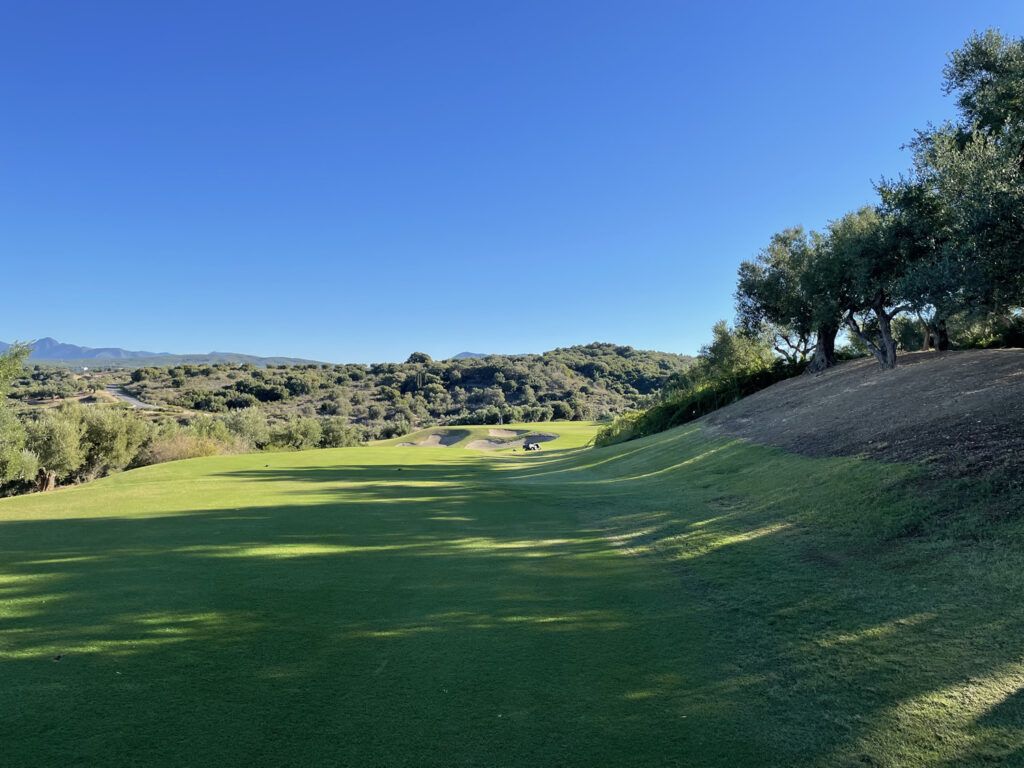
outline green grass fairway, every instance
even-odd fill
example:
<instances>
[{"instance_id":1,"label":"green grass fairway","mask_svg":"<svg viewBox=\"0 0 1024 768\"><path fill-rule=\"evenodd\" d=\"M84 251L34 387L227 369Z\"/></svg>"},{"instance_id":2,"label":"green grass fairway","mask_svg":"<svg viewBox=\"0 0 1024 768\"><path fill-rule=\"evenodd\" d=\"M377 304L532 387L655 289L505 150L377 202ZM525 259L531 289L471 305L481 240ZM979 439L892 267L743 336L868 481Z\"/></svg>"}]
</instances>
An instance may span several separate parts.
<instances>
[{"instance_id":1,"label":"green grass fairway","mask_svg":"<svg viewBox=\"0 0 1024 768\"><path fill-rule=\"evenodd\" d=\"M200 459L135 470L78 488L0 501L0 766L822 766L1024 765L1024 535L1012 492L993 486L947 486L929 492L910 467L847 459L813 460L747 444L707 439L693 426L607 449L586 449L593 425L547 424L543 429L565 434L538 453L388 446Z\"/></svg>"}]
</instances>

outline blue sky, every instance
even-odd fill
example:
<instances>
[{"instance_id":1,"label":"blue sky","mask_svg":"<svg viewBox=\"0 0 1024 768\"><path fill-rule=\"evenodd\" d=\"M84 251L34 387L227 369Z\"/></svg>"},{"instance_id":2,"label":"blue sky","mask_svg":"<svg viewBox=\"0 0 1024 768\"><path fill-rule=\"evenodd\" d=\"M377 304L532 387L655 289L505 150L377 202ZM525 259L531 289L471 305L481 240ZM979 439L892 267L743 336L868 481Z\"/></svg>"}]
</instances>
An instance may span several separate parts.
<instances>
[{"instance_id":1,"label":"blue sky","mask_svg":"<svg viewBox=\"0 0 1024 768\"><path fill-rule=\"evenodd\" d=\"M53 337L76 344L180 352L230 351L297 356L339 362L401 360L417 349L442 358L461 351L532 352L597 340L695 354L717 319L731 318L736 267L766 244L773 232L798 223L814 229L873 199L872 182L908 167L904 144L916 128L954 116L952 100L941 94L941 68L972 31L994 26L1015 37L1024 34L1024 6L1015 2L515 2L102 2L9 2L0 11L0 260L4 277L0 340Z\"/></svg>"}]
</instances>

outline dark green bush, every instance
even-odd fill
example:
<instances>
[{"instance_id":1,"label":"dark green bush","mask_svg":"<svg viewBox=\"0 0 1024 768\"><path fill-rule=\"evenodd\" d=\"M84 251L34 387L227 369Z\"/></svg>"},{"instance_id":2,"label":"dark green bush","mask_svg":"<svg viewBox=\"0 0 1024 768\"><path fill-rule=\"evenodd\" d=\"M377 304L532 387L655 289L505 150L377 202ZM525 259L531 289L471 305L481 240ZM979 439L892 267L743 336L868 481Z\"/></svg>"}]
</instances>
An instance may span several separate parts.
<instances>
[{"instance_id":1,"label":"dark green bush","mask_svg":"<svg viewBox=\"0 0 1024 768\"><path fill-rule=\"evenodd\" d=\"M627 414L600 430L595 439L595 446L602 447L653 434L687 423L776 383L802 373L806 367L805 363L786 363L780 360L770 367L738 376L728 380L696 387L679 393L643 412Z\"/></svg>"}]
</instances>

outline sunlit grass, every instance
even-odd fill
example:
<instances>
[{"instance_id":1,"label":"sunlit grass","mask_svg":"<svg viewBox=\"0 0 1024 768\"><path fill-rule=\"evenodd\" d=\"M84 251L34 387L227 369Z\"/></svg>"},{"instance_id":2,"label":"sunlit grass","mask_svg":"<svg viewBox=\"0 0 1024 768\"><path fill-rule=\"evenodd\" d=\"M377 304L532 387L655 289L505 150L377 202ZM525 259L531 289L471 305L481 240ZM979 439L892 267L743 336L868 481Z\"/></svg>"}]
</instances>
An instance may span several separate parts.
<instances>
[{"instance_id":1,"label":"sunlit grass","mask_svg":"<svg viewBox=\"0 0 1024 768\"><path fill-rule=\"evenodd\" d=\"M708 440L693 426L607 449L585 449L594 425L555 424L565 435L536 454L386 446L200 459L133 471L70 490L0 501L0 765L337 766L509 765L924 766L1024 764L1024 532L1010 500L976 488L925 483L916 468L846 459L812 460L734 441Z\"/></svg>"}]
</instances>

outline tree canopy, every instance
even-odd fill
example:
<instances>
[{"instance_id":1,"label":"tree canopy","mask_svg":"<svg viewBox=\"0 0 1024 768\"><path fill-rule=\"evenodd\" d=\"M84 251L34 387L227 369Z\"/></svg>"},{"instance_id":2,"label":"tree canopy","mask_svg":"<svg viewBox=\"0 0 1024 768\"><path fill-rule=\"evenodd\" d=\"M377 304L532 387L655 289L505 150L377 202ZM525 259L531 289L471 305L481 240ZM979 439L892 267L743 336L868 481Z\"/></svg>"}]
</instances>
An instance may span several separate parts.
<instances>
[{"instance_id":1,"label":"tree canopy","mask_svg":"<svg viewBox=\"0 0 1024 768\"><path fill-rule=\"evenodd\" d=\"M818 352L826 351L823 341L840 320L856 343L874 355L882 367L895 367L898 344L892 326L906 312L924 331L924 348L950 348L950 323L987 325L994 315L1015 317L1024 302L1024 49L1024 41L991 30L973 35L951 55L942 75L944 92L955 96L959 119L918 131L911 142L914 164L904 175L877 183L878 201L832 220L824 233L806 235L799 226L777 232L755 259L740 265L736 295L738 321L748 333L768 332L775 340L775 350L786 359L799 358L814 336ZM816 357L815 371L832 363Z\"/></svg>"}]
</instances>

